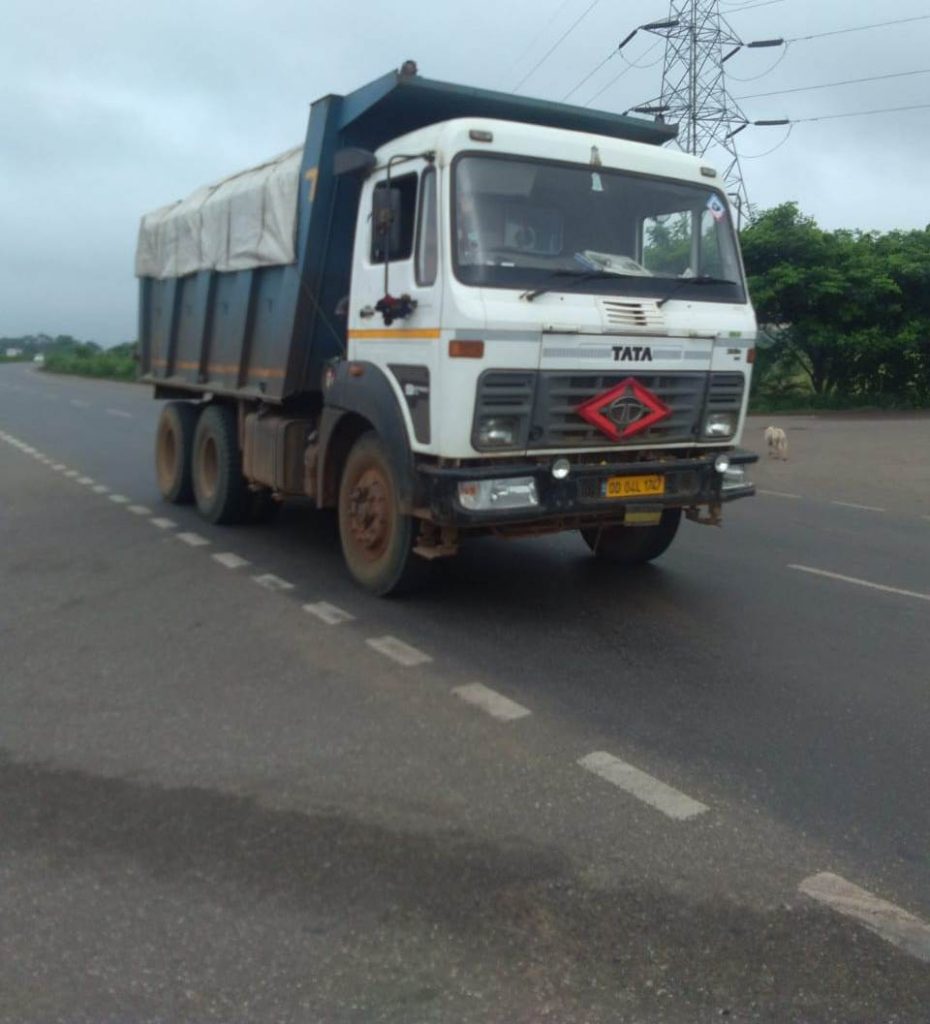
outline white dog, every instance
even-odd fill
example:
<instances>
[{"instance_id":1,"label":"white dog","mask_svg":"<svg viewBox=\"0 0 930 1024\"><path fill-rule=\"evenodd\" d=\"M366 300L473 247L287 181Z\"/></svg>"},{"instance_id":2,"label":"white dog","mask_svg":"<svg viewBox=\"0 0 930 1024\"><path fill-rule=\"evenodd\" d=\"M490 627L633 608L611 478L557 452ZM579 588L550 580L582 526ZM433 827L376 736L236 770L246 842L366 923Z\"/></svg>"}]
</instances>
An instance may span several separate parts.
<instances>
[{"instance_id":1,"label":"white dog","mask_svg":"<svg viewBox=\"0 0 930 1024\"><path fill-rule=\"evenodd\" d=\"M781 428L774 426L768 426L764 433L764 439L768 447L770 457L778 458L787 461L788 457L788 441L785 431Z\"/></svg>"}]
</instances>

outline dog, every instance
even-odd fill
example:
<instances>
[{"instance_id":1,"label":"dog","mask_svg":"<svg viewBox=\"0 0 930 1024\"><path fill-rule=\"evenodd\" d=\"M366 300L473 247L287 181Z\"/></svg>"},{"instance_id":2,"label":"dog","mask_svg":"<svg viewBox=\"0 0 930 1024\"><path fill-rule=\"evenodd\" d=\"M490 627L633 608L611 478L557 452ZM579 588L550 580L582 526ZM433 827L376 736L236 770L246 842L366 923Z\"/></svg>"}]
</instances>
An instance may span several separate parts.
<instances>
[{"instance_id":1,"label":"dog","mask_svg":"<svg viewBox=\"0 0 930 1024\"><path fill-rule=\"evenodd\" d=\"M764 440L768 447L769 456L781 459L787 462L788 456L788 442L786 433L783 429L775 426L768 426L764 432Z\"/></svg>"}]
</instances>

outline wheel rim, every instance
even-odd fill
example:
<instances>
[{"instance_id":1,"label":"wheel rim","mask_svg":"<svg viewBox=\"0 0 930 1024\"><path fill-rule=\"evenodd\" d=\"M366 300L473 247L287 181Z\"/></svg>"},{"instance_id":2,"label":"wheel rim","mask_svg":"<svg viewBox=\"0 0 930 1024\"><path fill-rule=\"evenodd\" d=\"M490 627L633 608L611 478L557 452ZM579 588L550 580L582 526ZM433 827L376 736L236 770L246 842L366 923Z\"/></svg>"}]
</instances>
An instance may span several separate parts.
<instances>
[{"instance_id":1,"label":"wheel rim","mask_svg":"<svg viewBox=\"0 0 930 1024\"><path fill-rule=\"evenodd\" d=\"M178 443L175 431L169 423L163 422L160 427L158 437L156 468L160 489L165 493L172 487L177 473Z\"/></svg>"},{"instance_id":2,"label":"wheel rim","mask_svg":"<svg viewBox=\"0 0 930 1024\"><path fill-rule=\"evenodd\" d=\"M390 485L383 473L376 467L367 467L360 473L349 494L347 510L348 533L353 546L360 556L369 562L376 562L382 557L389 547L394 524Z\"/></svg>"},{"instance_id":3,"label":"wheel rim","mask_svg":"<svg viewBox=\"0 0 930 1024\"><path fill-rule=\"evenodd\" d=\"M199 478L201 494L208 500L212 499L216 493L219 476L219 455L215 438L207 434L202 440L199 455Z\"/></svg>"}]
</instances>

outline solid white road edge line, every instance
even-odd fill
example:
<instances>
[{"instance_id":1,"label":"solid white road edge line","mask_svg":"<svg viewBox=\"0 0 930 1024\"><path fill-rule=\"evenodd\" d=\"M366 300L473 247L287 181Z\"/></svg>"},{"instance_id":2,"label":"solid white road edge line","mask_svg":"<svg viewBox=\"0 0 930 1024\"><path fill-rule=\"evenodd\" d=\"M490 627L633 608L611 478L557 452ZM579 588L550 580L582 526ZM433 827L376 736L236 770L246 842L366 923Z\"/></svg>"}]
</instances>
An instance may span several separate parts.
<instances>
[{"instance_id":1,"label":"solid white road edge line","mask_svg":"<svg viewBox=\"0 0 930 1024\"><path fill-rule=\"evenodd\" d=\"M338 607L323 601L307 604L303 604L303 610L314 616L323 622L328 625L336 625L354 620L354 616L348 612Z\"/></svg>"},{"instance_id":2,"label":"solid white road edge line","mask_svg":"<svg viewBox=\"0 0 930 1024\"><path fill-rule=\"evenodd\" d=\"M273 574L267 573L258 575L252 577L255 582L266 589L273 591L288 591L293 589L295 585Z\"/></svg>"},{"instance_id":3,"label":"solid white road edge line","mask_svg":"<svg viewBox=\"0 0 930 1024\"><path fill-rule=\"evenodd\" d=\"M152 524L161 529L167 530L176 528L177 524L176 522L170 519L161 517L156 517L149 520Z\"/></svg>"},{"instance_id":4,"label":"solid white road edge line","mask_svg":"<svg viewBox=\"0 0 930 1024\"><path fill-rule=\"evenodd\" d=\"M872 589L882 592L889 593L925 601L930 601L930 594L917 592L876 583L812 567L795 564L789 564L789 569Z\"/></svg>"},{"instance_id":5,"label":"solid white road edge line","mask_svg":"<svg viewBox=\"0 0 930 1024\"><path fill-rule=\"evenodd\" d=\"M225 552L223 553L215 553L211 556L214 560L228 569L237 569L249 565L249 561L231 552Z\"/></svg>"},{"instance_id":6,"label":"solid white road edge line","mask_svg":"<svg viewBox=\"0 0 930 1024\"><path fill-rule=\"evenodd\" d=\"M801 500L802 496L797 494L772 490L768 490L757 488L757 493L762 495L778 497L796 500Z\"/></svg>"},{"instance_id":7,"label":"solid white road edge line","mask_svg":"<svg viewBox=\"0 0 930 1024\"><path fill-rule=\"evenodd\" d=\"M855 503L836 500L832 500L831 504L852 509L882 513L888 510L884 508L871 506Z\"/></svg>"},{"instance_id":8,"label":"solid white road edge line","mask_svg":"<svg viewBox=\"0 0 930 1024\"><path fill-rule=\"evenodd\" d=\"M418 649L392 636L387 636L366 639L366 644L388 658L405 667L412 667L432 661L431 657Z\"/></svg>"},{"instance_id":9,"label":"solid white road edge line","mask_svg":"<svg viewBox=\"0 0 930 1024\"><path fill-rule=\"evenodd\" d=\"M531 715L530 710L480 683L473 683L453 688L451 692L466 702L479 708L498 720L505 721L513 721Z\"/></svg>"},{"instance_id":10,"label":"solid white road edge line","mask_svg":"<svg viewBox=\"0 0 930 1024\"><path fill-rule=\"evenodd\" d=\"M183 532L175 535L177 539L190 546L197 547L209 545L210 541L198 534L191 532Z\"/></svg>"},{"instance_id":11,"label":"solid white road edge line","mask_svg":"<svg viewBox=\"0 0 930 1024\"><path fill-rule=\"evenodd\" d=\"M629 764L605 752L594 752L578 760L578 764L677 821L689 819L709 810L708 806L671 787Z\"/></svg>"},{"instance_id":12,"label":"solid white road edge line","mask_svg":"<svg viewBox=\"0 0 930 1024\"><path fill-rule=\"evenodd\" d=\"M922 961L930 963L930 927L916 916L828 871L811 876L799 884L800 892L830 907L838 913L857 921L883 939Z\"/></svg>"}]
</instances>

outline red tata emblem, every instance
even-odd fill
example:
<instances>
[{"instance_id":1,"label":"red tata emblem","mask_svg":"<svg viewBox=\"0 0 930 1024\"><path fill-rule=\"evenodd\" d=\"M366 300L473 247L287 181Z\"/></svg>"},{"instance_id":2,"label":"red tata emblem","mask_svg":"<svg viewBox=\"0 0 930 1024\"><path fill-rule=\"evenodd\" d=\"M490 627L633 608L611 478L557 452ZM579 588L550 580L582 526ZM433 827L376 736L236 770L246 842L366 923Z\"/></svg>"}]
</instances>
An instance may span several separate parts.
<instances>
[{"instance_id":1,"label":"red tata emblem","mask_svg":"<svg viewBox=\"0 0 930 1024\"><path fill-rule=\"evenodd\" d=\"M660 399L642 385L634 378L630 377L608 390L583 403L576 411L584 420L593 425L613 441L624 441L646 430L671 415L671 409Z\"/></svg>"}]
</instances>

